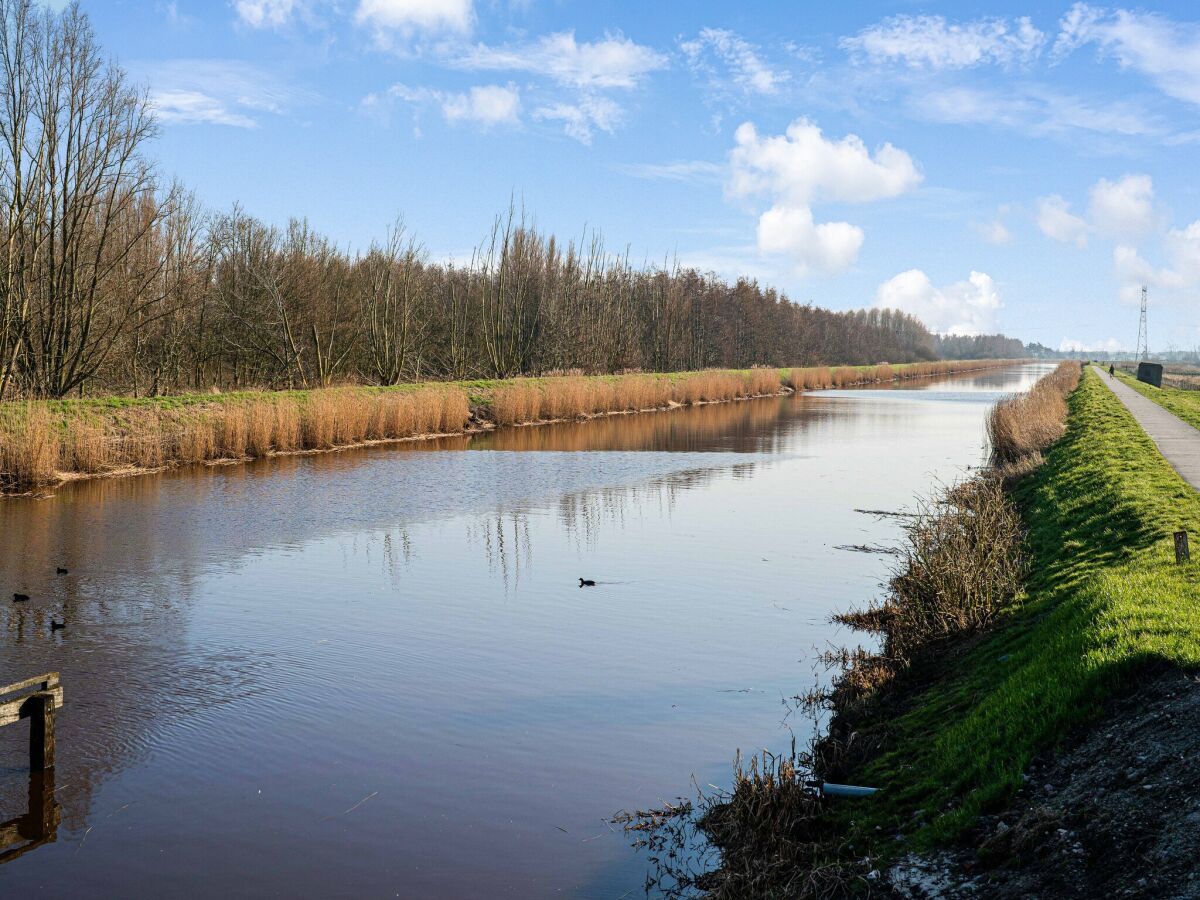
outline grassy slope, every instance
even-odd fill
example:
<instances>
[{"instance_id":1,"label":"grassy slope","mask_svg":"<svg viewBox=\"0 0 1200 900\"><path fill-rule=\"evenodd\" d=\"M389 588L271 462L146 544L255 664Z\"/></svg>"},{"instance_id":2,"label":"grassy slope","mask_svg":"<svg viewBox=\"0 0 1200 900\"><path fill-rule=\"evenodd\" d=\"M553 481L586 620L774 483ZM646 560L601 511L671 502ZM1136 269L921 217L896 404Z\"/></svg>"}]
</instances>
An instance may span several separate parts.
<instances>
[{"instance_id":1,"label":"grassy slope","mask_svg":"<svg viewBox=\"0 0 1200 900\"><path fill-rule=\"evenodd\" d=\"M1072 398L1068 432L1017 494L1028 524L1033 570L1025 597L996 632L949 662L949 674L927 689L897 722L896 739L889 752L859 774L860 783L884 785L879 814L901 828L911 826L913 810L926 809L928 824L918 836L921 842L951 838L972 824L979 813L1001 806L1018 786L1032 755L1050 746L1071 728L1099 712L1109 694L1134 678L1139 666L1158 660L1186 666L1200 664L1200 563L1175 566L1171 532L1182 526L1200 535L1200 496L1178 477L1114 396L1089 372Z\"/></svg>"},{"instance_id":2,"label":"grassy slope","mask_svg":"<svg viewBox=\"0 0 1200 900\"><path fill-rule=\"evenodd\" d=\"M1167 387L1159 389L1143 383L1128 373L1118 370L1117 376L1125 383L1195 427L1200 428L1200 392Z\"/></svg>"}]
</instances>

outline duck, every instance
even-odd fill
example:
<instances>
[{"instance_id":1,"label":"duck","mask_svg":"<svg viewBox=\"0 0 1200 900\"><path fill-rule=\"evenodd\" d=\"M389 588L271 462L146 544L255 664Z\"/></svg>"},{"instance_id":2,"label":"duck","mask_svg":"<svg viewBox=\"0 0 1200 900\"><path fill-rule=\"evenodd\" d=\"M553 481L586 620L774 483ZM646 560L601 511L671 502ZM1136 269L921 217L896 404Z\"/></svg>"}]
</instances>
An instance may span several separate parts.
<instances>
[{"instance_id":1,"label":"duck","mask_svg":"<svg viewBox=\"0 0 1200 900\"><path fill-rule=\"evenodd\" d=\"M50 624L51 631L64 630L66 627L65 619L62 623L55 621L52 617Z\"/></svg>"},{"instance_id":2,"label":"duck","mask_svg":"<svg viewBox=\"0 0 1200 900\"><path fill-rule=\"evenodd\" d=\"M595 580L585 579L581 577L579 579L579 587L582 588L586 586L595 586L596 584Z\"/></svg>"},{"instance_id":3,"label":"duck","mask_svg":"<svg viewBox=\"0 0 1200 900\"><path fill-rule=\"evenodd\" d=\"M69 574L69 569L60 566L56 568L56 575L64 575Z\"/></svg>"},{"instance_id":4,"label":"duck","mask_svg":"<svg viewBox=\"0 0 1200 900\"><path fill-rule=\"evenodd\" d=\"M13 602L22 602L27 601L31 598L29 595L21 593L13 593Z\"/></svg>"}]
</instances>

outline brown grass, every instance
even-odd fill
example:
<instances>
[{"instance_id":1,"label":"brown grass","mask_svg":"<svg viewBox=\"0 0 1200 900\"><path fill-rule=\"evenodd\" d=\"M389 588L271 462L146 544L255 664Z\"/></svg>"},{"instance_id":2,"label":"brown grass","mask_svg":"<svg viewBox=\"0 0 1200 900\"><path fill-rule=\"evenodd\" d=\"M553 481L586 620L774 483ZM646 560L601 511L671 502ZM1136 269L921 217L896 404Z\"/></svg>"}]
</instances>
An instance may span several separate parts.
<instances>
[{"instance_id":1,"label":"brown grass","mask_svg":"<svg viewBox=\"0 0 1200 900\"><path fill-rule=\"evenodd\" d=\"M47 484L54 479L59 461L59 442L55 434L50 416L44 408L35 404L22 404L11 424L0 436L0 481L9 489L22 489Z\"/></svg>"},{"instance_id":2,"label":"brown grass","mask_svg":"<svg viewBox=\"0 0 1200 900\"><path fill-rule=\"evenodd\" d=\"M1081 366L1077 361L1062 362L1051 374L1039 380L1029 392L1003 400L995 405L989 416L987 426L994 464L1005 475L1020 474L1028 471L1040 461L1041 453L1061 437L1066 427L1067 397L1078 385L1081 375Z\"/></svg>"}]
</instances>

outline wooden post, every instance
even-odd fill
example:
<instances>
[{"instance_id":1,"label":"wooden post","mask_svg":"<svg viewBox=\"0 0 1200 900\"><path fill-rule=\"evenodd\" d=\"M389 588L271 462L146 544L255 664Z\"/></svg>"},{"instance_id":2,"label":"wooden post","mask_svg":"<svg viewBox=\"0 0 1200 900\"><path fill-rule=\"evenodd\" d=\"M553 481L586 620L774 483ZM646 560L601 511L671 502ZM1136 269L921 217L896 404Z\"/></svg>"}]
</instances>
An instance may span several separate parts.
<instances>
[{"instance_id":1,"label":"wooden post","mask_svg":"<svg viewBox=\"0 0 1200 900\"><path fill-rule=\"evenodd\" d=\"M1174 533L1174 544L1177 564L1182 564L1190 561L1190 554L1188 536L1186 530L1181 530Z\"/></svg>"},{"instance_id":2,"label":"wooden post","mask_svg":"<svg viewBox=\"0 0 1200 900\"><path fill-rule=\"evenodd\" d=\"M40 692L28 698L30 726L30 770L36 773L51 768L55 765L55 746L54 717L55 695L50 692Z\"/></svg>"}]
</instances>

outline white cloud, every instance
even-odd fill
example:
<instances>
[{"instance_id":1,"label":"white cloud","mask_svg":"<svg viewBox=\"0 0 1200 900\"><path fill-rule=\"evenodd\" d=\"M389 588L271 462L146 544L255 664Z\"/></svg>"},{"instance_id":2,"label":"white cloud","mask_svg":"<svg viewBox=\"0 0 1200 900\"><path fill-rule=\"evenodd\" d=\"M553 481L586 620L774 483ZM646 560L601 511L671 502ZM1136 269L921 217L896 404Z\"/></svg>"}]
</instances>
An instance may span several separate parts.
<instances>
[{"instance_id":1,"label":"white cloud","mask_svg":"<svg viewBox=\"0 0 1200 900\"><path fill-rule=\"evenodd\" d=\"M989 222L978 224L977 230L984 241L997 246L1006 245L1012 242L1013 235L1006 225L999 218Z\"/></svg>"},{"instance_id":2,"label":"white cloud","mask_svg":"<svg viewBox=\"0 0 1200 900\"><path fill-rule=\"evenodd\" d=\"M1036 220L1039 228L1047 237L1066 243L1072 243L1081 248L1086 246L1089 227L1086 221L1070 212L1069 203L1058 194L1038 199Z\"/></svg>"},{"instance_id":3,"label":"white cloud","mask_svg":"<svg viewBox=\"0 0 1200 900\"><path fill-rule=\"evenodd\" d=\"M533 113L535 119L546 121L559 121L563 123L566 134L586 145L591 145L596 129L612 134L623 117L623 112L620 106L610 99L601 95L584 93L574 102L564 102L551 104L539 107Z\"/></svg>"},{"instance_id":4,"label":"white cloud","mask_svg":"<svg viewBox=\"0 0 1200 900\"><path fill-rule=\"evenodd\" d=\"M536 120L562 122L565 133L585 144L591 143L597 130L612 134L623 119L623 108L603 91L615 89L633 89L640 85L650 73L667 65L667 57L618 34L607 34L602 40L579 43L572 31L546 35L533 42L495 47L478 44L446 59L447 64L460 69L528 72L548 79L571 92L571 96L550 98L534 109L533 116Z\"/></svg>"},{"instance_id":5,"label":"white cloud","mask_svg":"<svg viewBox=\"0 0 1200 900\"><path fill-rule=\"evenodd\" d=\"M1054 47L1054 55L1061 57L1086 44L1094 44L1104 53L1116 59L1121 68L1137 71L1149 78L1163 93L1180 100L1200 105L1200 27L1194 23L1174 21L1157 13L1121 9L1113 10L1077 2L1061 20L1059 34Z\"/></svg>"},{"instance_id":6,"label":"white cloud","mask_svg":"<svg viewBox=\"0 0 1200 900\"><path fill-rule=\"evenodd\" d=\"M272 27L277 28L287 24L298 7L298 0L235 0L234 9L241 21L251 27L257 28Z\"/></svg>"},{"instance_id":7,"label":"white cloud","mask_svg":"<svg viewBox=\"0 0 1200 900\"><path fill-rule=\"evenodd\" d=\"M578 43L573 31L545 35L533 43L495 47L479 44L472 47L450 62L457 67L472 70L524 71L548 77L562 85L586 89L635 88L649 73L667 66L667 58L651 48L636 43L620 35L608 35L601 41Z\"/></svg>"},{"instance_id":8,"label":"white cloud","mask_svg":"<svg viewBox=\"0 0 1200 900\"><path fill-rule=\"evenodd\" d=\"M853 264L865 237L861 229L847 222L814 223L811 205L823 201L864 202L895 197L915 188L922 179L910 155L888 143L871 153L858 136L849 135L839 141L826 140L817 124L798 118L783 135L760 136L752 123L743 123L735 133L736 145L730 155L729 195L738 199L765 195L773 205L760 216L757 231L759 249L765 253L789 253L799 272L839 272Z\"/></svg>"},{"instance_id":9,"label":"white cloud","mask_svg":"<svg viewBox=\"0 0 1200 900\"><path fill-rule=\"evenodd\" d=\"M774 206L760 216L756 231L759 250L765 253L786 253L795 263L798 273L805 274L812 271L831 274L845 270L855 261L864 241L864 233L861 228L846 222L814 223L812 211L807 207Z\"/></svg>"},{"instance_id":10,"label":"white cloud","mask_svg":"<svg viewBox=\"0 0 1200 900\"><path fill-rule=\"evenodd\" d=\"M418 106L436 105L448 123L471 122L485 129L500 125L514 125L520 122L521 103L519 90L513 85L492 85L474 86L465 92L447 92L424 87L412 87L399 83L389 87L386 97ZM369 109L378 106L380 98L373 94L363 99L363 107Z\"/></svg>"},{"instance_id":11,"label":"white cloud","mask_svg":"<svg viewBox=\"0 0 1200 900\"><path fill-rule=\"evenodd\" d=\"M1121 287L1121 295L1123 299L1132 300L1140 294L1140 286L1145 285L1164 288L1179 288L1185 286L1185 280L1180 272L1165 267L1157 269L1144 259L1135 247L1123 244L1115 247L1113 253L1114 268Z\"/></svg>"},{"instance_id":12,"label":"white cloud","mask_svg":"<svg viewBox=\"0 0 1200 900\"><path fill-rule=\"evenodd\" d=\"M1154 218L1152 178L1148 175L1127 175L1114 182L1101 178L1090 190L1089 216L1094 226L1103 233L1124 237L1132 236L1145 232L1152 226Z\"/></svg>"},{"instance_id":13,"label":"white cloud","mask_svg":"<svg viewBox=\"0 0 1200 900\"><path fill-rule=\"evenodd\" d=\"M775 94L790 78L789 71L773 68L759 56L759 49L732 31L714 28L704 28L694 40L679 43L692 71L706 76L713 88L721 89L727 81L745 93L768 95ZM726 71L728 75L720 75L713 63L714 58Z\"/></svg>"},{"instance_id":14,"label":"white cloud","mask_svg":"<svg viewBox=\"0 0 1200 900\"><path fill-rule=\"evenodd\" d=\"M900 15L888 18L852 37L842 39L840 45L858 61L866 60L874 63L899 62L915 68L942 69L960 69L986 64L1008 65L1017 62L1027 62L1039 55L1046 36L1034 26L1027 16L1010 21L998 18L986 18L960 23L950 23L942 16L920 15Z\"/></svg>"},{"instance_id":15,"label":"white cloud","mask_svg":"<svg viewBox=\"0 0 1200 900\"><path fill-rule=\"evenodd\" d=\"M1059 352L1120 352L1127 349L1125 344L1118 339L1111 337L1107 339L1096 341L1084 341L1063 337L1058 347Z\"/></svg>"},{"instance_id":16,"label":"white cloud","mask_svg":"<svg viewBox=\"0 0 1200 900\"><path fill-rule=\"evenodd\" d=\"M150 101L159 120L171 124L211 124L245 128L256 128L256 122L249 116L230 110L226 104L217 98L198 91L184 90L162 90L150 92Z\"/></svg>"},{"instance_id":17,"label":"white cloud","mask_svg":"<svg viewBox=\"0 0 1200 900\"><path fill-rule=\"evenodd\" d=\"M710 182L718 179L725 170L723 166L712 162L696 160L681 160L673 162L657 164L651 163L619 164L615 167L617 171L630 176L647 180L658 180L694 183Z\"/></svg>"},{"instance_id":18,"label":"white cloud","mask_svg":"<svg viewBox=\"0 0 1200 900\"><path fill-rule=\"evenodd\" d=\"M312 94L281 83L267 71L238 60L208 59L176 59L139 68L135 74L146 79L150 86L150 99L160 120L169 124L214 124L238 127L255 127L258 117L264 113L283 115L296 106L312 102Z\"/></svg>"},{"instance_id":19,"label":"white cloud","mask_svg":"<svg viewBox=\"0 0 1200 900\"><path fill-rule=\"evenodd\" d=\"M736 146L731 155L732 170L731 193L736 196L767 194L790 206L806 206L817 201L862 202L895 197L915 188L922 179L910 155L887 142L872 154L858 136L851 134L839 141L827 140L817 125L806 119L798 119L787 127L786 134L760 137L753 123L743 123L735 133Z\"/></svg>"},{"instance_id":20,"label":"white cloud","mask_svg":"<svg viewBox=\"0 0 1200 900\"><path fill-rule=\"evenodd\" d=\"M996 332L996 313L1003 306L994 280L985 273L972 271L967 279L941 288L936 287L925 272L919 269L911 269L897 275L880 285L876 294L876 307L898 309L916 316L934 331L945 334L966 335Z\"/></svg>"},{"instance_id":21,"label":"white cloud","mask_svg":"<svg viewBox=\"0 0 1200 900\"><path fill-rule=\"evenodd\" d=\"M442 31L464 33L470 30L474 21L473 0L360 0L355 13L355 22L373 28L380 39L386 41L387 32L396 31L406 34L416 31Z\"/></svg>"},{"instance_id":22,"label":"white cloud","mask_svg":"<svg viewBox=\"0 0 1200 900\"><path fill-rule=\"evenodd\" d=\"M1001 91L962 86L925 90L911 99L910 104L919 117L938 123L1000 126L1035 135L1055 135L1079 131L1126 136L1163 136L1167 130L1159 120L1136 105L1108 98L1102 103L1094 103L1079 97L1061 93L1036 85L1022 85Z\"/></svg>"}]
</instances>

